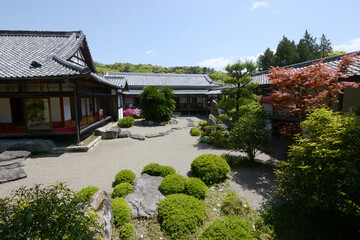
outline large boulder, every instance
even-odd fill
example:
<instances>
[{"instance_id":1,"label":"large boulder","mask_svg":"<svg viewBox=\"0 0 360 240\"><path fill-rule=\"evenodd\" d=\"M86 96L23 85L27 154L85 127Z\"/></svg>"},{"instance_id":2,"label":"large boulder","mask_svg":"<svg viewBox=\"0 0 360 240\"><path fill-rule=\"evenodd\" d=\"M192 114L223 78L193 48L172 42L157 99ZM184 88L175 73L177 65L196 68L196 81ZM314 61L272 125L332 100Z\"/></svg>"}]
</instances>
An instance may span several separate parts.
<instances>
[{"instance_id":1,"label":"large boulder","mask_svg":"<svg viewBox=\"0 0 360 240\"><path fill-rule=\"evenodd\" d=\"M24 150L32 152L50 152L52 148L56 147L55 143L51 140L37 139L17 139L15 140L0 140L0 152L3 152L9 150Z\"/></svg>"},{"instance_id":2,"label":"large boulder","mask_svg":"<svg viewBox=\"0 0 360 240\"><path fill-rule=\"evenodd\" d=\"M19 179L27 177L26 173L25 172L21 167L25 166L25 158L32 154L28 151L6 151L0 154L0 183L2 183Z\"/></svg>"},{"instance_id":3,"label":"large boulder","mask_svg":"<svg viewBox=\"0 0 360 240\"><path fill-rule=\"evenodd\" d=\"M151 176L147 174L142 174L141 177L136 178L133 184L133 193L126 196L126 200L129 206L132 210L132 215L137 218L141 217L145 217L149 218L153 217L157 215L157 205L159 201L166 197L160 192L158 188L163 178L159 176Z\"/></svg>"},{"instance_id":4,"label":"large boulder","mask_svg":"<svg viewBox=\"0 0 360 240\"><path fill-rule=\"evenodd\" d=\"M95 193L88 204L86 210L91 210L95 211L98 215L99 216L98 221L99 224L103 226L103 228L102 237L106 240L111 240L112 232L112 226L113 218L112 205L111 200L106 192L104 191L99 190L99 191Z\"/></svg>"},{"instance_id":5,"label":"large boulder","mask_svg":"<svg viewBox=\"0 0 360 240\"><path fill-rule=\"evenodd\" d=\"M211 114L209 114L208 121L208 125L213 126L215 126L217 124L217 120L215 116Z\"/></svg>"},{"instance_id":6,"label":"large boulder","mask_svg":"<svg viewBox=\"0 0 360 240\"><path fill-rule=\"evenodd\" d=\"M113 125L115 126L107 126L99 128L95 130L95 135L97 136L101 136L102 139L113 139L119 137L121 130L117 125Z\"/></svg>"},{"instance_id":7,"label":"large boulder","mask_svg":"<svg viewBox=\"0 0 360 240\"><path fill-rule=\"evenodd\" d=\"M124 131L121 131L118 137L121 138L128 138L132 136L130 135L132 135L130 131L126 130L122 130Z\"/></svg>"},{"instance_id":8,"label":"large boulder","mask_svg":"<svg viewBox=\"0 0 360 240\"><path fill-rule=\"evenodd\" d=\"M218 103L214 100L212 100L211 103L210 110L210 114L214 115L212 116L218 117L220 114L220 112L217 106Z\"/></svg>"}]
</instances>

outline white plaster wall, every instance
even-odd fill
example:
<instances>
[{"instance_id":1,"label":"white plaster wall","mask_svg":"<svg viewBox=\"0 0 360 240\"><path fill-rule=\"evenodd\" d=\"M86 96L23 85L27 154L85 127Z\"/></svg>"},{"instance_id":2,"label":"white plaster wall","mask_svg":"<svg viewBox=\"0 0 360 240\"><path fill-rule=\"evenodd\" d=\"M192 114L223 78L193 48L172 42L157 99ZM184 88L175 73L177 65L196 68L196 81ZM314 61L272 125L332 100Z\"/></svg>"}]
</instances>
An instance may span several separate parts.
<instances>
[{"instance_id":1,"label":"white plaster wall","mask_svg":"<svg viewBox=\"0 0 360 240\"><path fill-rule=\"evenodd\" d=\"M11 110L10 103L10 99L8 98L0 98L0 122L3 123L11 123L12 121Z\"/></svg>"},{"instance_id":2,"label":"white plaster wall","mask_svg":"<svg viewBox=\"0 0 360 240\"><path fill-rule=\"evenodd\" d=\"M64 97L63 99L64 115L64 120L66 121L71 119L71 112L70 97Z\"/></svg>"},{"instance_id":3,"label":"white plaster wall","mask_svg":"<svg viewBox=\"0 0 360 240\"><path fill-rule=\"evenodd\" d=\"M123 118L123 108L118 108L118 115L119 119Z\"/></svg>"},{"instance_id":4,"label":"white plaster wall","mask_svg":"<svg viewBox=\"0 0 360 240\"><path fill-rule=\"evenodd\" d=\"M61 111L60 98L58 97L51 97L50 100L51 116L51 120L55 122L60 122L61 120Z\"/></svg>"}]
</instances>

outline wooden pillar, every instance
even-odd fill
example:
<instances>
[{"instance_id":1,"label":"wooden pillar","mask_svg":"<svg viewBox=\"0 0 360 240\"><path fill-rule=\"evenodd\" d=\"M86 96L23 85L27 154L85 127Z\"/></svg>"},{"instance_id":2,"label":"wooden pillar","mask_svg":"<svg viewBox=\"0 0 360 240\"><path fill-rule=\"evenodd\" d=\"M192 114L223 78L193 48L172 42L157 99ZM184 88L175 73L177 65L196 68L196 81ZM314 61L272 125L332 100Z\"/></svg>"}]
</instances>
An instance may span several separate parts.
<instances>
[{"instance_id":1,"label":"wooden pillar","mask_svg":"<svg viewBox=\"0 0 360 240\"><path fill-rule=\"evenodd\" d=\"M74 98L75 102L75 114L76 128L76 132L78 145L81 141L80 136L80 125L79 112L79 108L78 91L78 85L76 81L75 84Z\"/></svg>"}]
</instances>

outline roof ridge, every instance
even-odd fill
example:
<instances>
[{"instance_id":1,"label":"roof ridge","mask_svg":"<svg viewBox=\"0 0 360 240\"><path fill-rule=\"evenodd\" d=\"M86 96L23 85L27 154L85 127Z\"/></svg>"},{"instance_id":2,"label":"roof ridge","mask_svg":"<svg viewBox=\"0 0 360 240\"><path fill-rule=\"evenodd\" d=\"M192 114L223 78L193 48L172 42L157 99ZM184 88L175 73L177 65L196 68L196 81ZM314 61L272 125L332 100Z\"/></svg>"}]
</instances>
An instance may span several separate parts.
<instances>
[{"instance_id":1,"label":"roof ridge","mask_svg":"<svg viewBox=\"0 0 360 240\"><path fill-rule=\"evenodd\" d=\"M205 77L209 75L205 74L182 74L164 73L147 73L129 72L104 72L104 75L109 75L107 76L114 75L148 75L152 76L157 75L163 75L180 76L178 77L185 76L198 76Z\"/></svg>"},{"instance_id":2,"label":"roof ridge","mask_svg":"<svg viewBox=\"0 0 360 240\"><path fill-rule=\"evenodd\" d=\"M82 31L81 30L77 31L47 31L27 30L0 30L0 36L43 36L66 37L71 35L74 33L78 35L79 33L80 35Z\"/></svg>"}]
</instances>

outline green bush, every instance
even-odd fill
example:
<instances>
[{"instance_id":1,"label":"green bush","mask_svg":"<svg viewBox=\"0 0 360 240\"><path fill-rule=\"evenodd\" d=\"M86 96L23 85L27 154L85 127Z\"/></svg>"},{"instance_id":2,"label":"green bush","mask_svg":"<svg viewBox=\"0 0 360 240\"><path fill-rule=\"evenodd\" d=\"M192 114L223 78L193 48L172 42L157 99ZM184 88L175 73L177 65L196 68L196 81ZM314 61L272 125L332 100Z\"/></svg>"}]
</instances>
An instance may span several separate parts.
<instances>
[{"instance_id":1,"label":"green bush","mask_svg":"<svg viewBox=\"0 0 360 240\"><path fill-rule=\"evenodd\" d=\"M121 228L120 235L120 239L125 240L131 239L134 229L134 225L129 223L124 224Z\"/></svg>"},{"instance_id":2,"label":"green bush","mask_svg":"<svg viewBox=\"0 0 360 240\"><path fill-rule=\"evenodd\" d=\"M117 125L118 123L119 128L129 128L133 126L134 124L134 118L129 116L124 116L123 118L119 119Z\"/></svg>"},{"instance_id":3,"label":"green bush","mask_svg":"<svg viewBox=\"0 0 360 240\"><path fill-rule=\"evenodd\" d=\"M200 136L201 135L201 131L198 129L194 127L192 128L191 128L190 132L191 136Z\"/></svg>"},{"instance_id":4,"label":"green bush","mask_svg":"<svg viewBox=\"0 0 360 240\"><path fill-rule=\"evenodd\" d=\"M185 186L186 178L178 174L172 174L170 175L169 175L164 178L159 186L159 189L162 194L167 195L178 193L184 193L185 189Z\"/></svg>"},{"instance_id":5,"label":"green bush","mask_svg":"<svg viewBox=\"0 0 360 240\"><path fill-rule=\"evenodd\" d=\"M11 193L10 197L0 199L0 239L58 239L59 235L63 239L95 239L101 228L97 222L97 219L93 212L83 212L73 200L74 193L62 183L59 183L43 188L39 185L30 188L22 187Z\"/></svg>"},{"instance_id":6,"label":"green bush","mask_svg":"<svg viewBox=\"0 0 360 240\"><path fill-rule=\"evenodd\" d=\"M198 124L198 126L201 128L199 129L203 129L206 125L207 127L207 122L205 119L204 121L200 121Z\"/></svg>"},{"instance_id":7,"label":"green bush","mask_svg":"<svg viewBox=\"0 0 360 240\"><path fill-rule=\"evenodd\" d=\"M190 195L200 199L204 199L206 194L208 190L204 182L202 181L198 178L187 178L185 182L185 189L184 193L188 195Z\"/></svg>"},{"instance_id":8,"label":"green bush","mask_svg":"<svg viewBox=\"0 0 360 240\"><path fill-rule=\"evenodd\" d=\"M115 186L112 193L112 198L117 198L124 197L133 192L133 187L130 183L126 182L124 182Z\"/></svg>"},{"instance_id":9,"label":"green bush","mask_svg":"<svg viewBox=\"0 0 360 240\"><path fill-rule=\"evenodd\" d=\"M165 177L168 175L176 173L175 169L169 166L162 166L156 163L151 163L147 165L146 165L143 169L142 173L146 173L152 176L160 176Z\"/></svg>"},{"instance_id":10,"label":"green bush","mask_svg":"<svg viewBox=\"0 0 360 240\"><path fill-rule=\"evenodd\" d=\"M74 197L74 201L78 203L83 202L89 201L96 192L99 191L99 188L94 186L89 186L80 190L76 193Z\"/></svg>"},{"instance_id":11,"label":"green bush","mask_svg":"<svg viewBox=\"0 0 360 240\"><path fill-rule=\"evenodd\" d=\"M172 89L167 87L159 88L155 86L146 86L140 95L140 103L139 105L143 111L143 115L146 120L150 120L156 122L167 121L171 119L171 115L173 110L175 110L175 100L171 98L173 91Z\"/></svg>"},{"instance_id":12,"label":"green bush","mask_svg":"<svg viewBox=\"0 0 360 240\"><path fill-rule=\"evenodd\" d=\"M227 215L239 215L250 211L250 206L249 208L248 204L243 203L234 192L231 192L227 193L223 201L223 203L221 207L222 212Z\"/></svg>"},{"instance_id":13,"label":"green bush","mask_svg":"<svg viewBox=\"0 0 360 240\"><path fill-rule=\"evenodd\" d=\"M183 194L173 194L168 196L159 203L158 210L158 217L161 227L167 234L171 239L183 239L185 235L190 234L195 232L196 228L202 224L206 216L206 207L205 203L198 199L194 197Z\"/></svg>"},{"instance_id":14,"label":"green bush","mask_svg":"<svg viewBox=\"0 0 360 240\"><path fill-rule=\"evenodd\" d=\"M200 239L213 240L235 239L248 240L254 240L258 239L252 227L252 222L249 221L241 217L235 216L231 216L227 217L224 217L220 219L217 219L205 229L203 233L201 234Z\"/></svg>"},{"instance_id":15,"label":"green bush","mask_svg":"<svg viewBox=\"0 0 360 240\"><path fill-rule=\"evenodd\" d=\"M204 154L194 159L191 165L191 169L194 176L200 178L206 185L210 185L218 183L225 181L230 170L230 166L228 164L225 159L216 155L212 154Z\"/></svg>"},{"instance_id":16,"label":"green bush","mask_svg":"<svg viewBox=\"0 0 360 240\"><path fill-rule=\"evenodd\" d=\"M128 183L132 184L136 177L135 172L134 174L131 170L125 169L126 170L122 170L116 174L115 179L115 180L114 184L117 185L124 182L128 182Z\"/></svg>"},{"instance_id":17,"label":"green bush","mask_svg":"<svg viewBox=\"0 0 360 240\"><path fill-rule=\"evenodd\" d=\"M131 210L124 198L117 198L110 200L112 201L112 205L114 220L114 224L117 226L121 226L125 224L130 222L131 218Z\"/></svg>"}]
</instances>

